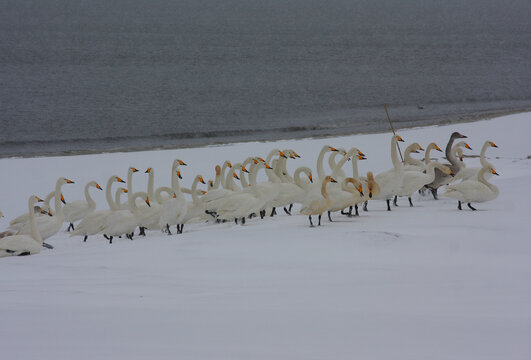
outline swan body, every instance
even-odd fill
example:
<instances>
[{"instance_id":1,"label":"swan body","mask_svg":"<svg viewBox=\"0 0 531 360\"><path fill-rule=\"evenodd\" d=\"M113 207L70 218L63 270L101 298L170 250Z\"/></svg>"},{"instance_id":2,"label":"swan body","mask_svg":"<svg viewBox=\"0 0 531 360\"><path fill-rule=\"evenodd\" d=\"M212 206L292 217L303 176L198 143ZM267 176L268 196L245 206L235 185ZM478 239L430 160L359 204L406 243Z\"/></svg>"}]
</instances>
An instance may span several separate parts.
<instances>
[{"instance_id":1,"label":"swan body","mask_svg":"<svg viewBox=\"0 0 531 360\"><path fill-rule=\"evenodd\" d=\"M194 181L192 184L192 202L187 202L186 204L187 208L186 213L181 222L183 224L201 221L209 220L209 216L205 212L204 204L199 197L197 193L197 189L198 183L205 184L203 177L201 175L197 175L194 179ZM206 192L203 193L206 194Z\"/></svg>"},{"instance_id":2,"label":"swan body","mask_svg":"<svg viewBox=\"0 0 531 360\"><path fill-rule=\"evenodd\" d=\"M329 193L329 197L332 201L330 206L327 211L334 212L342 210L357 203L362 199L363 193L363 187L362 183L358 180L351 177L348 177L343 180L341 184L341 188L335 188L331 189ZM348 184L351 184L355 187L349 187Z\"/></svg>"},{"instance_id":3,"label":"swan body","mask_svg":"<svg viewBox=\"0 0 531 360\"><path fill-rule=\"evenodd\" d=\"M28 199L28 211L29 225L31 229L30 234L23 234L7 236L0 239L0 257L30 255L40 253L43 244L43 240L38 231L35 221L34 204L38 201L43 201L37 197L33 195Z\"/></svg>"},{"instance_id":4,"label":"swan body","mask_svg":"<svg viewBox=\"0 0 531 360\"><path fill-rule=\"evenodd\" d=\"M475 210L470 204L472 202L484 202L494 200L499 194L499 189L494 185L486 181L484 176L488 171L494 175L500 175L490 166L482 168L478 174L476 180L467 180L447 186L444 196L453 198L459 201L459 205L458 207L461 211L460 204L462 202L467 202L470 209Z\"/></svg>"},{"instance_id":5,"label":"swan body","mask_svg":"<svg viewBox=\"0 0 531 360\"><path fill-rule=\"evenodd\" d=\"M43 206L34 206L34 210L36 217L48 215L47 211L50 209L50 202L52 198L53 198L55 194L55 190L48 194L44 200ZM10 227L13 231L18 232L23 226L23 225L29 221L29 214L26 212L9 222Z\"/></svg>"},{"instance_id":6,"label":"swan body","mask_svg":"<svg viewBox=\"0 0 531 360\"><path fill-rule=\"evenodd\" d=\"M105 219L105 224L100 229L100 233L103 233L110 241L112 244L112 237L125 235L132 240L132 235L136 227L140 225L141 221L141 213L136 204L136 198L142 198L149 207L150 204L147 193L143 192L138 192L132 195L128 193L128 210L121 210L111 211Z\"/></svg>"},{"instance_id":7,"label":"swan body","mask_svg":"<svg viewBox=\"0 0 531 360\"><path fill-rule=\"evenodd\" d=\"M437 168L445 174L449 175L453 174L450 168L437 162L430 162L426 168L426 172L424 173L420 171L406 171L404 175L402 186L397 196L407 196L411 207L413 205L411 197L413 193L419 190L425 186L433 181L435 177L435 168Z\"/></svg>"}]
</instances>

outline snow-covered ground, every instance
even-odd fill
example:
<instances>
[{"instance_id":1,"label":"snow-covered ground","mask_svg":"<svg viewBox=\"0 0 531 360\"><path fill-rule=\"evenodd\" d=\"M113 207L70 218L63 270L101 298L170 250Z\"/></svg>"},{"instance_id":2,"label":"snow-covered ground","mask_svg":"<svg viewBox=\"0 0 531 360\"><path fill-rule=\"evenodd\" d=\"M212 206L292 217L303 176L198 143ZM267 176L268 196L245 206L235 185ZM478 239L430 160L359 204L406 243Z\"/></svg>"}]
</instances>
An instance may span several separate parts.
<instances>
[{"instance_id":1,"label":"snow-covered ground","mask_svg":"<svg viewBox=\"0 0 531 360\"><path fill-rule=\"evenodd\" d=\"M385 202L372 201L358 219L334 215L334 224L323 218L323 226L309 229L307 217L284 215L262 220L252 219L244 227L232 223L187 225L183 235L168 236L158 231L147 231L147 238L117 239L112 245L97 235L83 243L81 238L70 238L64 230L47 241L56 247L34 256L0 259L0 339L2 359L423 359L531 359L531 217L530 202L531 167L529 139L531 132L531 112L477 122L399 131L408 144L417 140L424 147L433 140L444 148L451 132L458 131L469 136L467 140L476 155L485 140L493 140L500 148L487 150L487 156L501 176L490 180L500 188L500 196L492 202L477 204L478 211L458 211L454 200L415 196L413 209L404 198L392 212L385 211ZM157 186L169 184L171 161L179 157L190 165L181 170L187 187L198 172L212 179L214 165L229 159L236 163L251 154L265 156L272 148L294 148L303 158L287 162L291 170L304 164L314 169L317 155L323 144L348 148L358 146L369 159L359 163L361 173L390 169L390 133L320 139L237 144L189 149L46 158L1 159L0 206L7 218L0 220L0 229L7 227L8 221L26 210L28 196L34 193L42 197L53 189L57 176L69 177L77 183L62 187L67 201L82 198L83 185L94 178L103 186L110 175L126 176L126 168L132 165L142 170L154 166ZM147 175L135 174L134 189L144 189ZM93 190L98 207L105 208L104 194ZM478 158L466 159L468 166L478 166Z\"/></svg>"}]
</instances>

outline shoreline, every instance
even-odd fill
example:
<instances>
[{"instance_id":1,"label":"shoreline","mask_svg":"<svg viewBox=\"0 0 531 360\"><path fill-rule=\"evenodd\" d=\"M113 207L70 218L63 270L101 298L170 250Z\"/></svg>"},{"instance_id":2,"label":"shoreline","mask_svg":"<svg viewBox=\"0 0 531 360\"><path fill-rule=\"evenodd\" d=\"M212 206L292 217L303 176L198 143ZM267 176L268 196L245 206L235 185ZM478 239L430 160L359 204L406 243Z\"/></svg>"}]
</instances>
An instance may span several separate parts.
<instances>
[{"instance_id":1,"label":"shoreline","mask_svg":"<svg viewBox=\"0 0 531 360\"><path fill-rule=\"evenodd\" d=\"M0 159L14 159L37 158L60 157L87 155L136 152L179 149L196 148L229 145L239 143L246 143L257 142L266 143L281 140L323 139L332 137L384 133L391 130L353 131L347 128L327 128L325 129L311 129L289 132L284 137L282 132L276 132L279 130L267 130L259 132L255 138L251 139L238 139L237 135L228 140L223 141L221 137L217 139L206 137L197 138L197 142L186 143L181 145L177 144L152 146L122 147L98 150L94 149L79 150L53 151L42 154L31 152L23 154L8 154L4 155L0 154ZM526 107L514 109L477 111L475 112L451 114L444 116L437 116L422 118L418 120L404 121L400 121L393 124L396 130L403 129L407 129L463 123L467 123L485 120L508 115L531 112L531 107ZM267 135L276 135L274 139ZM208 138L215 141L207 142ZM302 134L297 137L297 133Z\"/></svg>"}]
</instances>

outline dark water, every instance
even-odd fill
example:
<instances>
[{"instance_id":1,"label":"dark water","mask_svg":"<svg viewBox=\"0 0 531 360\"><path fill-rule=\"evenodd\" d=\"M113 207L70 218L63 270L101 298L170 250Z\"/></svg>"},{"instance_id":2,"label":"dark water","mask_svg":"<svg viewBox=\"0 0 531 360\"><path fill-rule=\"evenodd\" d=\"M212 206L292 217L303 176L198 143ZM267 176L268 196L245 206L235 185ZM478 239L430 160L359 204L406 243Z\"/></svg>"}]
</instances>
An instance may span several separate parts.
<instances>
[{"instance_id":1,"label":"dark water","mask_svg":"<svg viewBox=\"0 0 531 360\"><path fill-rule=\"evenodd\" d=\"M396 127L454 121L484 113L531 108L531 2L527 0L503 1L481 0L462 1L276 0L263 1L247 0L145 0L34 0L0 1L0 156L40 153L73 152L168 146L180 146L240 140L286 138L383 130L388 126L382 104L387 103Z\"/></svg>"}]
</instances>

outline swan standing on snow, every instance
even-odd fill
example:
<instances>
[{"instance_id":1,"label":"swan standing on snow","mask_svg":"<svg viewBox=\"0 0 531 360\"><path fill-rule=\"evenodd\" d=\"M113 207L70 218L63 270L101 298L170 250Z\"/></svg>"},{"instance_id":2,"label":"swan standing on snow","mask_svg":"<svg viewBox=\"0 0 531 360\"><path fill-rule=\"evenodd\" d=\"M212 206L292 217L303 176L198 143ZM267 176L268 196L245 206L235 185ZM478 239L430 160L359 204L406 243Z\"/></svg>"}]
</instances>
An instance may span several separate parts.
<instances>
[{"instance_id":1,"label":"swan standing on snow","mask_svg":"<svg viewBox=\"0 0 531 360\"><path fill-rule=\"evenodd\" d=\"M19 256L36 254L41 251L43 244L43 240L37 229L35 221L34 204L38 201L42 202L43 200L33 195L28 199L28 209L29 225L31 230L29 234L8 236L0 239L0 257L13 256Z\"/></svg>"},{"instance_id":2,"label":"swan standing on snow","mask_svg":"<svg viewBox=\"0 0 531 360\"><path fill-rule=\"evenodd\" d=\"M391 212L390 199L400 191L402 184L405 171L399 159L398 160L397 147L398 141L404 141L399 135L393 135L391 143L391 158L393 165L392 169L376 175L375 178L380 187L380 193L377 197L373 195L373 199L380 200L386 200L387 204L387 210Z\"/></svg>"},{"instance_id":3,"label":"swan standing on snow","mask_svg":"<svg viewBox=\"0 0 531 360\"><path fill-rule=\"evenodd\" d=\"M322 214L330 208L332 201L329 197L326 187L327 183L337 183L331 176L325 176L321 184L321 188L319 193L313 190L315 189L310 189L306 195L305 199L302 204L302 209L301 207L300 214L309 215L310 227L314 227L312 220L312 215L318 215L318 225L321 226L321 220Z\"/></svg>"},{"instance_id":4,"label":"swan standing on snow","mask_svg":"<svg viewBox=\"0 0 531 360\"><path fill-rule=\"evenodd\" d=\"M194 179L191 190L192 190L192 202L187 202L186 204L187 208L185 216L180 220L182 225L193 222L203 220L208 220L208 216L205 212L204 206L201 200L198 195L197 190L198 183L205 184L203 177L201 175L197 175ZM207 192L201 190L204 196ZM182 227L181 230L182 233Z\"/></svg>"},{"instance_id":5,"label":"swan standing on snow","mask_svg":"<svg viewBox=\"0 0 531 360\"><path fill-rule=\"evenodd\" d=\"M82 219L90 213L94 211L96 207L96 203L95 202L90 195L89 190L90 187L96 187L94 188L104 191L96 181L91 181L86 184L84 191L85 197L86 200L80 200L69 202L64 205L63 209L65 216L65 221L69 223L67 231L74 230L74 226L73 223L77 221Z\"/></svg>"},{"instance_id":6,"label":"swan standing on snow","mask_svg":"<svg viewBox=\"0 0 531 360\"><path fill-rule=\"evenodd\" d=\"M131 195L129 191L128 196L128 210L122 210L112 211L105 219L106 223L99 231L104 234L104 237L108 239L110 244L115 236L120 236L125 235L128 239L132 240L134 231L141 221L141 215L136 203L136 198L142 198L149 207L150 203L146 192L138 192L133 195Z\"/></svg>"},{"instance_id":7,"label":"swan standing on snow","mask_svg":"<svg viewBox=\"0 0 531 360\"><path fill-rule=\"evenodd\" d=\"M339 188L335 187L331 188L329 193L329 197L332 201L330 206L327 211L329 221L332 222L331 216L331 212L341 211L348 207L350 207L357 203L362 199L363 195L363 186L361 182L357 179L350 177L346 177L341 183L341 187ZM354 187L347 186L351 183Z\"/></svg>"},{"instance_id":8,"label":"swan standing on snow","mask_svg":"<svg viewBox=\"0 0 531 360\"><path fill-rule=\"evenodd\" d=\"M168 235L172 235L169 227L176 224L177 234L181 234L184 226L183 220L187 211L186 200L181 190L179 179L182 179L179 168L178 166L174 166L174 172L172 180L171 198L163 202L162 206L161 219L163 226L165 226ZM194 196L195 189L192 186L192 196Z\"/></svg>"},{"instance_id":9,"label":"swan standing on snow","mask_svg":"<svg viewBox=\"0 0 531 360\"><path fill-rule=\"evenodd\" d=\"M477 180L466 180L456 184L448 185L444 194L444 196L450 197L458 200L458 209L462 211L461 202L467 202L468 207L472 210L477 210L471 206L471 202L486 202L495 199L499 194L499 189L494 185L486 181L485 174L489 172L495 175L499 175L490 165L481 169L477 176Z\"/></svg>"},{"instance_id":10,"label":"swan standing on snow","mask_svg":"<svg viewBox=\"0 0 531 360\"><path fill-rule=\"evenodd\" d=\"M77 226L70 236L84 236L84 242L86 242L88 236L97 234L100 230L100 228L104 222L106 217L113 211L120 210L116 207L116 203L113 201L111 188L113 183L116 182L124 183L126 182L119 177L113 174L108 180L106 184L106 191L105 189L107 204L108 202L109 209L105 210L100 210L89 213Z\"/></svg>"}]
</instances>

